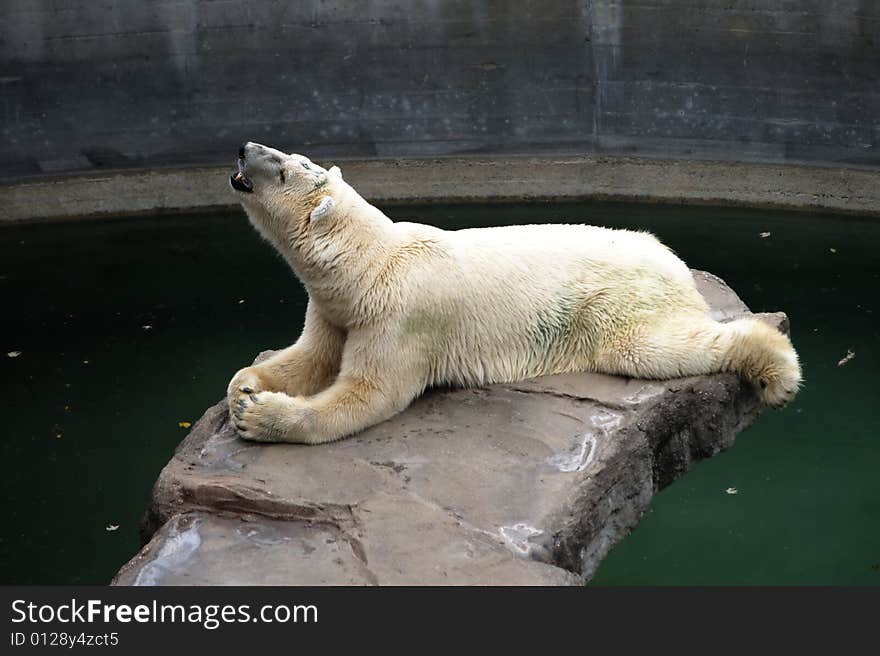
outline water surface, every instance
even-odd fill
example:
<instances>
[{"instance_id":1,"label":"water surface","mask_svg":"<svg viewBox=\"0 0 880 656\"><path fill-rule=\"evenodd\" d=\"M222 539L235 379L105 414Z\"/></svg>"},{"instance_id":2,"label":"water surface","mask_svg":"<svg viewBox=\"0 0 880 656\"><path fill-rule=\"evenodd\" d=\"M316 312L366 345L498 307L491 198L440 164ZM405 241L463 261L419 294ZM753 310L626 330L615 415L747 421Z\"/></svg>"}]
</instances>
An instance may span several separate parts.
<instances>
[{"instance_id":1,"label":"water surface","mask_svg":"<svg viewBox=\"0 0 880 656\"><path fill-rule=\"evenodd\" d=\"M0 584L106 583L139 547L137 526L158 473L187 431L178 424L193 421L222 396L231 374L261 350L289 345L299 333L307 299L292 273L238 213L0 227L0 292L5 310L0 335L0 393L4 401L4 428L0 451L5 470L0 486L5 500L0 545ZM651 229L694 267L709 270L725 279L755 311L785 310L791 318L794 341L803 361L806 387L787 410L768 413L739 437L733 449L703 463L657 496L642 524L604 561L595 584L880 584L879 396L869 375L880 366L880 336L875 317L880 290L880 223L856 218L759 211L618 204L395 207L387 210L394 219L420 221L448 228L556 221ZM856 354L844 367L836 365L849 349Z\"/></svg>"}]
</instances>

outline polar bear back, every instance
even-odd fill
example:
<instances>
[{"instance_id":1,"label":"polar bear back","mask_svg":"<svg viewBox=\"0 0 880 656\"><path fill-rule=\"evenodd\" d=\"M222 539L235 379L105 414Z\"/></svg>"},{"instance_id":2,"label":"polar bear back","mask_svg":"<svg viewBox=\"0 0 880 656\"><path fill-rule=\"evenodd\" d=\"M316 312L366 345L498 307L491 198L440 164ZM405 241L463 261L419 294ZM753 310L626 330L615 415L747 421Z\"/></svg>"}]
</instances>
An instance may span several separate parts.
<instances>
[{"instance_id":1,"label":"polar bear back","mask_svg":"<svg viewBox=\"0 0 880 656\"><path fill-rule=\"evenodd\" d=\"M514 226L444 231L415 224L395 224L405 239L433 243L433 256L422 259L404 274L396 289L401 290L401 331L419 341L421 349L431 363L431 384L479 384L507 380L517 375L594 369L594 355L610 331L625 330L627 325L649 321L654 314L680 311L701 313L707 310L686 265L651 234L582 225L555 224Z\"/></svg>"},{"instance_id":2,"label":"polar bear back","mask_svg":"<svg viewBox=\"0 0 880 656\"><path fill-rule=\"evenodd\" d=\"M465 259L470 262L479 262L479 252L513 264L537 266L543 271L559 268L586 261L601 262L616 267L632 269L648 269L669 277L689 281L690 273L686 265L650 233L611 229L589 225L571 224L540 224L468 229L448 233L453 243L472 252Z\"/></svg>"}]
</instances>

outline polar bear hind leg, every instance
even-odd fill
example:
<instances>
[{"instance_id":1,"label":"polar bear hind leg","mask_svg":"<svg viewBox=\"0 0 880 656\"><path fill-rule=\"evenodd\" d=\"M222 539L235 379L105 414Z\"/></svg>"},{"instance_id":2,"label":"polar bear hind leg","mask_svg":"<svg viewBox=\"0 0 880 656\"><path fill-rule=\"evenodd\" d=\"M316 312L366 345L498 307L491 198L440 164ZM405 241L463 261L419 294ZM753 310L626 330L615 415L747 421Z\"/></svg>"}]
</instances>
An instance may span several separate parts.
<instances>
[{"instance_id":1,"label":"polar bear hind leg","mask_svg":"<svg viewBox=\"0 0 880 656\"><path fill-rule=\"evenodd\" d=\"M795 396L802 380L797 356L788 337L757 319L741 319L728 323L719 323L704 315L686 315L634 327L606 340L597 357L597 367L599 371L640 378L663 379L714 373L721 371L736 373L753 385L762 402L773 407L783 407Z\"/></svg>"}]
</instances>

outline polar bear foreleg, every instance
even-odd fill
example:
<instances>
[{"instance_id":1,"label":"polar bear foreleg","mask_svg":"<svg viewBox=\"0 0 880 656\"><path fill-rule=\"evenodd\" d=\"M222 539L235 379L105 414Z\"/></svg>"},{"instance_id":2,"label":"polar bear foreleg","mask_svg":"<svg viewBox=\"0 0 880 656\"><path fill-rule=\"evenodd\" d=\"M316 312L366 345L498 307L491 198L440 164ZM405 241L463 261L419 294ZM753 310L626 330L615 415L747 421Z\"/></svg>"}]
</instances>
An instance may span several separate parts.
<instances>
[{"instance_id":1,"label":"polar bear foreleg","mask_svg":"<svg viewBox=\"0 0 880 656\"><path fill-rule=\"evenodd\" d=\"M329 387L339 371L345 338L342 331L322 319L310 304L307 310L303 332L295 344L276 353L261 363L240 369L232 378L227 388L227 398L231 416L248 395L264 391L282 392L291 396L309 396Z\"/></svg>"},{"instance_id":2,"label":"polar bear foreleg","mask_svg":"<svg viewBox=\"0 0 880 656\"><path fill-rule=\"evenodd\" d=\"M233 422L239 434L246 439L263 442L285 442L315 444L333 441L360 431L387 419L406 408L424 388L421 378L398 352L376 348L365 351L346 343L342 369L330 387L312 396L290 396L282 392L263 391L247 395L234 411Z\"/></svg>"}]
</instances>

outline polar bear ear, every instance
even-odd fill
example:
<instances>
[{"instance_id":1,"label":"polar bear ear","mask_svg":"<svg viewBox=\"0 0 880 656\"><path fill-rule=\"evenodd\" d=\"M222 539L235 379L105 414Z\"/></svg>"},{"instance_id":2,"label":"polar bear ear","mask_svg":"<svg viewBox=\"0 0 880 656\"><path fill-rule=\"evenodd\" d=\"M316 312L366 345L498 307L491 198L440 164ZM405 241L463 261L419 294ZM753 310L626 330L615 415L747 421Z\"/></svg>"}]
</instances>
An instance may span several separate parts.
<instances>
[{"instance_id":1,"label":"polar bear ear","mask_svg":"<svg viewBox=\"0 0 880 656\"><path fill-rule=\"evenodd\" d=\"M343 179L341 171L339 167L334 165L328 171L329 176L335 177L341 180Z\"/></svg>"},{"instance_id":2,"label":"polar bear ear","mask_svg":"<svg viewBox=\"0 0 880 656\"><path fill-rule=\"evenodd\" d=\"M318 221L328 216L332 211L335 205L335 202L331 196L324 196L318 204L312 211L310 215L310 220L313 222Z\"/></svg>"}]
</instances>

